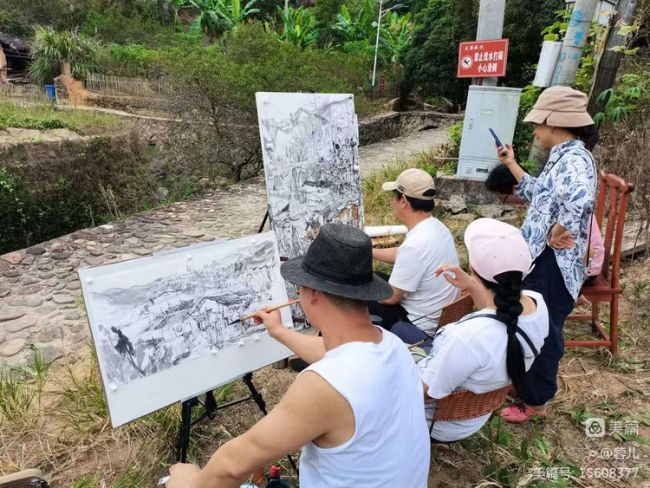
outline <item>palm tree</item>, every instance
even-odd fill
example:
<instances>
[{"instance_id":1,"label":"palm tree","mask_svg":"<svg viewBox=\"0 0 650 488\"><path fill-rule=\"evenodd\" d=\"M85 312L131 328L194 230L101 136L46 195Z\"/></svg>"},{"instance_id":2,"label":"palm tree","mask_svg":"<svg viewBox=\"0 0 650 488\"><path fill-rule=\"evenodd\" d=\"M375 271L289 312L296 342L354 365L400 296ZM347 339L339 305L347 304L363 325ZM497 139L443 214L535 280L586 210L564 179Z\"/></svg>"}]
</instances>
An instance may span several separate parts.
<instances>
[{"instance_id":1,"label":"palm tree","mask_svg":"<svg viewBox=\"0 0 650 488\"><path fill-rule=\"evenodd\" d=\"M61 73L61 67L64 62L69 62L72 67L72 75L76 78L84 79L89 73L98 70L98 62L100 43L94 39L72 31L57 32L50 28L37 27L32 45L32 51L33 61L29 68L30 76L39 84L50 82Z\"/></svg>"}]
</instances>

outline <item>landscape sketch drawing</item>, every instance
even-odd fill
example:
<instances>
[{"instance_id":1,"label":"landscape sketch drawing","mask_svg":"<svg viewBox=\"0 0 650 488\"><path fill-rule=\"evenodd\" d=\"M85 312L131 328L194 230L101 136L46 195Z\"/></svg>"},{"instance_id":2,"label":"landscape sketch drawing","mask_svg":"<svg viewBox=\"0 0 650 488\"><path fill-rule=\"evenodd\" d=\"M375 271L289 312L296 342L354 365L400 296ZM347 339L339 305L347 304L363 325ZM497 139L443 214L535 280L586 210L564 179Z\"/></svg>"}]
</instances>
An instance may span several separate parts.
<instances>
[{"instance_id":1,"label":"landscape sketch drawing","mask_svg":"<svg viewBox=\"0 0 650 488\"><path fill-rule=\"evenodd\" d=\"M256 96L271 225L277 237L280 255L291 258L305 253L310 243L316 236L321 225L331 222L338 222L363 227L363 211L358 154L359 141L357 120L352 95L346 94L274 93L257 93Z\"/></svg>"},{"instance_id":2,"label":"landscape sketch drawing","mask_svg":"<svg viewBox=\"0 0 650 488\"><path fill-rule=\"evenodd\" d=\"M242 322L236 320L264 305L281 303L287 300L286 290L279 272L279 256L274 235L269 233L193 248L180 252L140 259L108 266L79 270L97 355L104 380L110 390L156 374L168 373L178 366L206 356L218 356L220 352L232 347L242 349L241 369L243 374L249 371L242 341L265 331L263 325L256 325L250 320ZM220 371L214 371L210 377L205 377L208 383L217 381ZM283 323L291 325L289 314L283 314ZM205 375L200 370L196 376Z\"/></svg>"}]
</instances>

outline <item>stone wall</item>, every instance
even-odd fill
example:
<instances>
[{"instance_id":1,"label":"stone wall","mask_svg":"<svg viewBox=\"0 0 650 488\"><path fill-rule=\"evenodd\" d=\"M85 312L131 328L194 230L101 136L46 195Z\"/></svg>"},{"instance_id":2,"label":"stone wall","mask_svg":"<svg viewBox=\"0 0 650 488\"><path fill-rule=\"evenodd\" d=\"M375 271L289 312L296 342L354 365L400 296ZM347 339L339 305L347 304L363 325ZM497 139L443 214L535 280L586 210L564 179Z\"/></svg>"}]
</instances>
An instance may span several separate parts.
<instances>
[{"instance_id":1,"label":"stone wall","mask_svg":"<svg viewBox=\"0 0 650 488\"><path fill-rule=\"evenodd\" d=\"M393 112L381 114L367 119L359 121L359 126L360 146L376 143L385 140L412 134L418 131L450 125L457 121L462 120L462 115L458 114L451 114L429 111L414 111L410 112Z\"/></svg>"}]
</instances>

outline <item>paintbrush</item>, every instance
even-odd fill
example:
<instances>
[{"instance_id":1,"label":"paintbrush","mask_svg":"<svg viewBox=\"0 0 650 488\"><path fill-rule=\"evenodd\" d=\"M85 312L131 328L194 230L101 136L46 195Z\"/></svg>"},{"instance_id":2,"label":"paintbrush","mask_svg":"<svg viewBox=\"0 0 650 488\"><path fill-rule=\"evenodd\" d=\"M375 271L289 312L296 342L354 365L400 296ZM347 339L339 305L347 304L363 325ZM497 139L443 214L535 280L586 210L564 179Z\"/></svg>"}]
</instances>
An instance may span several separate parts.
<instances>
[{"instance_id":1,"label":"paintbrush","mask_svg":"<svg viewBox=\"0 0 650 488\"><path fill-rule=\"evenodd\" d=\"M289 306L299 302L299 299L295 299L282 304L273 306L263 309L266 313ZM233 325L239 322L247 320L252 318L256 315L253 312L236 320L227 324L228 326Z\"/></svg>"}]
</instances>

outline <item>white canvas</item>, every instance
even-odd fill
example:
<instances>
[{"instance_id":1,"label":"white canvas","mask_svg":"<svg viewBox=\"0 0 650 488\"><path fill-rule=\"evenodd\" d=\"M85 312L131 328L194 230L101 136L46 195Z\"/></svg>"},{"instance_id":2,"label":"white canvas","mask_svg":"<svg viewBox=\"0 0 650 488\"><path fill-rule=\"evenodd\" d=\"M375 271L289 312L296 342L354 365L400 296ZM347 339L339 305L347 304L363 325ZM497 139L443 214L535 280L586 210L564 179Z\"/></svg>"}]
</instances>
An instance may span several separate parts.
<instances>
[{"instance_id":1,"label":"white canvas","mask_svg":"<svg viewBox=\"0 0 650 488\"><path fill-rule=\"evenodd\" d=\"M173 252L100 267L80 269L79 275L112 423L116 427L171 404L201 394L290 355L290 351L267 334L263 325L255 325L251 320L227 324L265 305L280 304L288 301L285 285L279 271L280 258L274 233L268 232L254 236L186 248ZM291 312L286 308L281 310L284 326L292 327Z\"/></svg>"},{"instance_id":2,"label":"white canvas","mask_svg":"<svg viewBox=\"0 0 650 488\"><path fill-rule=\"evenodd\" d=\"M304 254L323 223L338 222L363 227L363 211L358 154L359 141L357 119L354 110L353 96L348 94L270 93L257 93L256 97L271 225L277 237L281 256L292 257Z\"/></svg>"}]
</instances>

